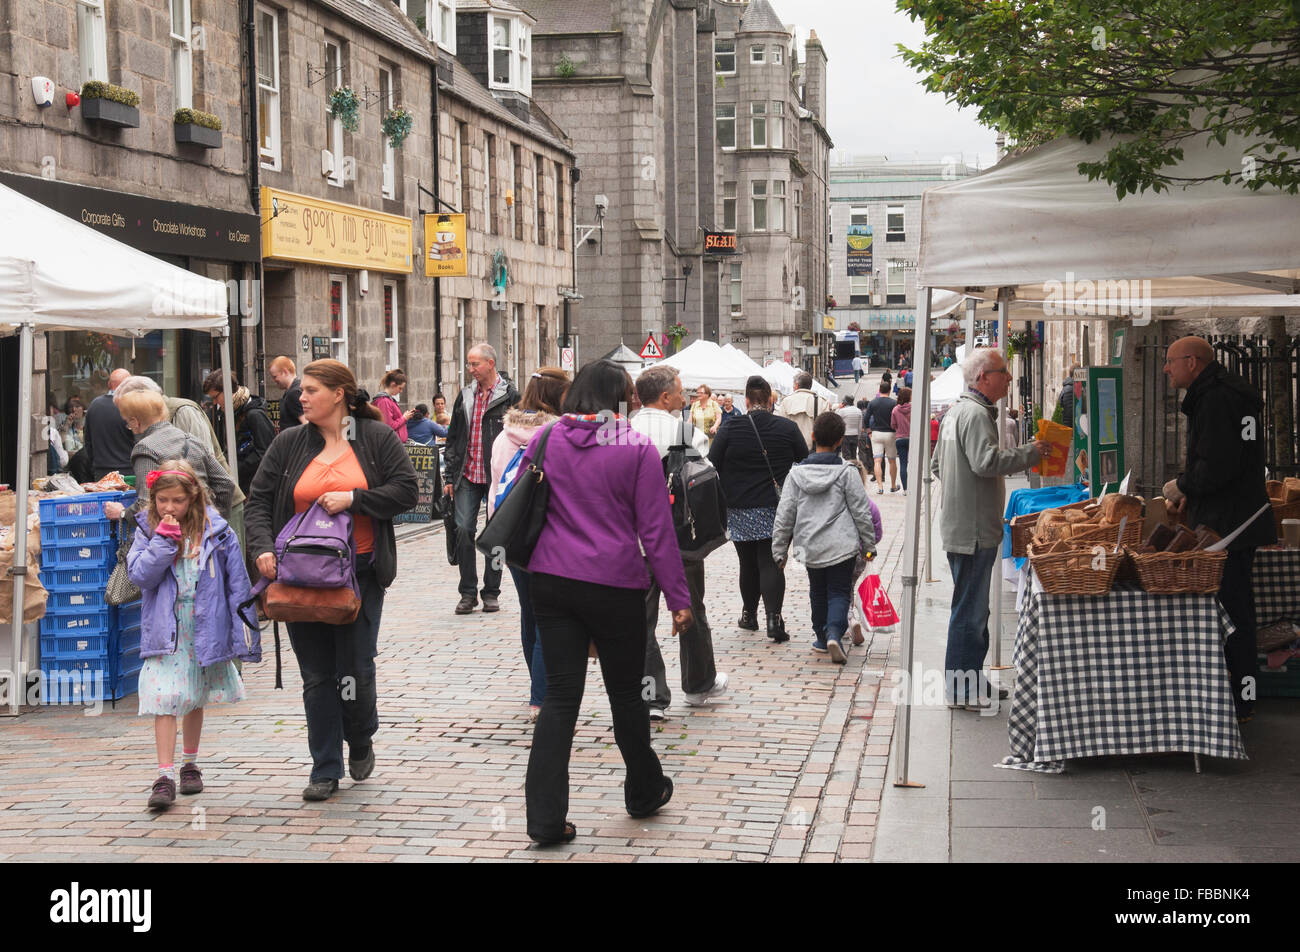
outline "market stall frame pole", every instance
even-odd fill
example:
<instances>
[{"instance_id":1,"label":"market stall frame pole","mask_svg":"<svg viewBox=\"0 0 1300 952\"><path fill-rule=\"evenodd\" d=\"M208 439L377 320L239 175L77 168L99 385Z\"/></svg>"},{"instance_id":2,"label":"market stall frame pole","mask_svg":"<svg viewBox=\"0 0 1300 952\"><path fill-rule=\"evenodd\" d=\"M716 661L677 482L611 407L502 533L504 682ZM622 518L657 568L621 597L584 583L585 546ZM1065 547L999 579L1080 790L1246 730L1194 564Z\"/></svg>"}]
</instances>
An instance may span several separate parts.
<instances>
[{"instance_id":1,"label":"market stall frame pole","mask_svg":"<svg viewBox=\"0 0 1300 952\"><path fill-rule=\"evenodd\" d=\"M227 445L227 458L233 467L238 481L238 461L234 419L232 385L231 381L230 322L219 330L224 400L225 411L222 415L225 423L225 434Z\"/></svg>"},{"instance_id":2,"label":"market stall frame pole","mask_svg":"<svg viewBox=\"0 0 1300 952\"><path fill-rule=\"evenodd\" d=\"M911 704L913 693L918 689L913 674L915 619L918 581L918 533L912 532L905 535L901 578L903 586L901 621L902 642L901 650L903 697L898 709L895 738L897 774L893 783L895 787L923 788L923 784L909 778ZM911 445L923 447L922 459L929 459L929 408L930 376L927 372L920 375L919 397L914 393L910 435ZM928 354L925 347L929 337L932 288L918 288L918 312L916 322L913 354L915 359ZM913 492L906 497L906 525L919 526L922 494Z\"/></svg>"},{"instance_id":3,"label":"market stall frame pole","mask_svg":"<svg viewBox=\"0 0 1300 952\"><path fill-rule=\"evenodd\" d=\"M992 615L991 625L992 645L992 656L990 670L1005 670L1008 666L1002 662L1002 637L1003 633L1002 616L1003 588L1001 545L999 541L999 550L990 582L992 589L991 595ZM1009 312L1011 300L1011 288L1003 287L998 290L997 331L997 345L1009 367L1006 342L1009 329ZM999 449L1005 449L1005 421L1007 417L1007 400L1005 395L998 401L996 430Z\"/></svg>"},{"instance_id":4,"label":"market stall frame pole","mask_svg":"<svg viewBox=\"0 0 1300 952\"><path fill-rule=\"evenodd\" d=\"M16 497L15 524L15 540L13 566L13 599L11 630L12 669L7 672L9 685L7 710L0 712L0 716L17 717L21 712L20 698L26 687L26 679L22 663L23 624L27 565L27 491L30 481L31 427L31 382L33 374L34 322L27 321L20 325L19 407L18 416L18 453L15 489L19 491Z\"/></svg>"}]
</instances>

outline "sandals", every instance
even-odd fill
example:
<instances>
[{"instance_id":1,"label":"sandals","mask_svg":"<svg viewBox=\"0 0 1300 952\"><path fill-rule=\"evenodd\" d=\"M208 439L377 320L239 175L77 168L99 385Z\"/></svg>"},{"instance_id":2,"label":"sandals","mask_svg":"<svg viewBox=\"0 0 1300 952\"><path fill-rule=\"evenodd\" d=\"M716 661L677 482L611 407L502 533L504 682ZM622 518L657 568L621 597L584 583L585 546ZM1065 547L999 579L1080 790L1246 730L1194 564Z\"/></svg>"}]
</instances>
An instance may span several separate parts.
<instances>
[{"instance_id":1,"label":"sandals","mask_svg":"<svg viewBox=\"0 0 1300 952\"><path fill-rule=\"evenodd\" d=\"M651 809L644 811L638 811L628 810L629 816L638 819L642 819L647 818L656 814L670 801L673 793L673 783L670 777L664 777L664 788L659 802Z\"/></svg>"},{"instance_id":2,"label":"sandals","mask_svg":"<svg viewBox=\"0 0 1300 952\"><path fill-rule=\"evenodd\" d=\"M548 846L571 842L576 838L576 827L571 823L566 822L563 829L561 836L557 838L540 838L530 833L530 836L538 846Z\"/></svg>"}]
</instances>

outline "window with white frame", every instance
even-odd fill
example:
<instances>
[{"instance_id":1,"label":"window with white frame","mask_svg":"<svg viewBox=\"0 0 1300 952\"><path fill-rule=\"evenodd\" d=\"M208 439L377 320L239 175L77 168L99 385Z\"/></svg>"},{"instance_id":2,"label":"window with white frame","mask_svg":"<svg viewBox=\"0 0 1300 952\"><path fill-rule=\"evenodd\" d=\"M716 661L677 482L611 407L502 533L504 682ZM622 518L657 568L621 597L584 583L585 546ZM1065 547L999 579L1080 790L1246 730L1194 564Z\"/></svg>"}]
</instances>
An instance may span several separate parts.
<instances>
[{"instance_id":1,"label":"window with white frame","mask_svg":"<svg viewBox=\"0 0 1300 952\"><path fill-rule=\"evenodd\" d=\"M716 137L719 147L725 150L733 150L736 146L736 108L734 104L718 103L715 108Z\"/></svg>"},{"instance_id":2,"label":"window with white frame","mask_svg":"<svg viewBox=\"0 0 1300 952\"><path fill-rule=\"evenodd\" d=\"M80 74L83 83L91 81L108 81L105 10L103 0L77 0L76 4Z\"/></svg>"},{"instance_id":3,"label":"window with white frame","mask_svg":"<svg viewBox=\"0 0 1300 952\"><path fill-rule=\"evenodd\" d=\"M731 262L730 267L730 315L735 316L741 315L743 310L742 279L742 265L738 262Z\"/></svg>"},{"instance_id":4,"label":"window with white frame","mask_svg":"<svg viewBox=\"0 0 1300 952\"><path fill-rule=\"evenodd\" d=\"M454 55L456 51L456 0L438 0L437 7L437 26L435 38L435 42L446 50Z\"/></svg>"},{"instance_id":5,"label":"window with white frame","mask_svg":"<svg viewBox=\"0 0 1300 952\"><path fill-rule=\"evenodd\" d=\"M802 193L801 189L795 189L791 213L792 231L793 237L797 239L801 238L801 207Z\"/></svg>"},{"instance_id":6,"label":"window with white frame","mask_svg":"<svg viewBox=\"0 0 1300 952\"><path fill-rule=\"evenodd\" d=\"M278 171L281 161L280 100L278 33L278 19L273 10L259 6L256 10L256 42L258 114L261 165Z\"/></svg>"},{"instance_id":7,"label":"window with white frame","mask_svg":"<svg viewBox=\"0 0 1300 952\"><path fill-rule=\"evenodd\" d=\"M771 52L772 58L772 62L777 65L781 65L783 62L783 48L779 45L772 48Z\"/></svg>"},{"instance_id":8,"label":"window with white frame","mask_svg":"<svg viewBox=\"0 0 1300 952\"><path fill-rule=\"evenodd\" d=\"M905 211L903 205L888 205L886 213L886 228L887 240L901 240L905 233Z\"/></svg>"},{"instance_id":9,"label":"window with white frame","mask_svg":"<svg viewBox=\"0 0 1300 952\"><path fill-rule=\"evenodd\" d=\"M761 64L765 62L765 48L760 45L754 45L750 47L751 64Z\"/></svg>"},{"instance_id":10,"label":"window with white frame","mask_svg":"<svg viewBox=\"0 0 1300 952\"><path fill-rule=\"evenodd\" d=\"M386 371L400 367L398 340L399 340L399 312L398 289L395 282L385 281L383 285L383 310Z\"/></svg>"},{"instance_id":11,"label":"window with white frame","mask_svg":"<svg viewBox=\"0 0 1300 952\"><path fill-rule=\"evenodd\" d=\"M776 180L771 183L772 187L772 206L770 220L772 231L780 232L785 230L786 198L786 182L782 180Z\"/></svg>"},{"instance_id":12,"label":"window with white frame","mask_svg":"<svg viewBox=\"0 0 1300 952\"><path fill-rule=\"evenodd\" d=\"M773 101L771 105L770 134L770 144L773 149L785 149L784 136L785 123L784 118L784 101Z\"/></svg>"},{"instance_id":13,"label":"window with white frame","mask_svg":"<svg viewBox=\"0 0 1300 952\"><path fill-rule=\"evenodd\" d=\"M850 225L865 225L869 224L869 210L867 206L850 206Z\"/></svg>"},{"instance_id":14,"label":"window with white frame","mask_svg":"<svg viewBox=\"0 0 1300 952\"><path fill-rule=\"evenodd\" d=\"M737 228L737 183L733 181L723 182L722 216L723 222L722 227L724 231L736 232Z\"/></svg>"},{"instance_id":15,"label":"window with white frame","mask_svg":"<svg viewBox=\"0 0 1300 952\"><path fill-rule=\"evenodd\" d=\"M750 110L751 116L751 147L756 148L767 148L767 102L752 102Z\"/></svg>"},{"instance_id":16,"label":"window with white frame","mask_svg":"<svg viewBox=\"0 0 1300 952\"><path fill-rule=\"evenodd\" d=\"M344 156L343 135L344 131L342 119L329 115L327 106L327 147L332 157L332 164L327 180L330 185L338 187L343 186L343 172ZM334 89L343 86L342 56L339 42L327 39L324 44L325 80L325 94L326 99Z\"/></svg>"},{"instance_id":17,"label":"window with white frame","mask_svg":"<svg viewBox=\"0 0 1300 952\"><path fill-rule=\"evenodd\" d=\"M329 277L329 317L331 352L333 358L345 364L348 362L348 309L346 276L332 273Z\"/></svg>"},{"instance_id":18,"label":"window with white frame","mask_svg":"<svg viewBox=\"0 0 1300 952\"><path fill-rule=\"evenodd\" d=\"M871 287L872 279L870 275L854 275L849 277L850 304L870 304Z\"/></svg>"},{"instance_id":19,"label":"window with white frame","mask_svg":"<svg viewBox=\"0 0 1300 952\"><path fill-rule=\"evenodd\" d=\"M906 302L906 267L904 261L888 260L887 265L886 304L901 304Z\"/></svg>"},{"instance_id":20,"label":"window with white frame","mask_svg":"<svg viewBox=\"0 0 1300 952\"><path fill-rule=\"evenodd\" d=\"M391 199L395 198L395 152L387 136L383 135L381 126L383 164L382 169L382 194L384 198ZM381 67L379 71L379 85L381 98L379 106L381 116L395 106L392 69Z\"/></svg>"},{"instance_id":21,"label":"window with white frame","mask_svg":"<svg viewBox=\"0 0 1300 952\"><path fill-rule=\"evenodd\" d=\"M501 16L489 16L489 33L491 44L491 66L488 83L491 88L516 90L526 95L531 95L531 29L520 20Z\"/></svg>"},{"instance_id":22,"label":"window with white frame","mask_svg":"<svg viewBox=\"0 0 1300 952\"><path fill-rule=\"evenodd\" d=\"M172 47L172 55L174 79L174 109L193 108L193 66L190 40L191 32L191 0L170 0L170 39Z\"/></svg>"},{"instance_id":23,"label":"window with white frame","mask_svg":"<svg viewBox=\"0 0 1300 952\"><path fill-rule=\"evenodd\" d=\"M753 231L766 231L768 226L767 209L768 201L768 182L761 180L756 180L751 183L752 212L751 227Z\"/></svg>"},{"instance_id":24,"label":"window with white frame","mask_svg":"<svg viewBox=\"0 0 1300 952\"><path fill-rule=\"evenodd\" d=\"M719 75L734 75L736 71L736 42L734 38L723 39L714 37L715 72Z\"/></svg>"}]
</instances>

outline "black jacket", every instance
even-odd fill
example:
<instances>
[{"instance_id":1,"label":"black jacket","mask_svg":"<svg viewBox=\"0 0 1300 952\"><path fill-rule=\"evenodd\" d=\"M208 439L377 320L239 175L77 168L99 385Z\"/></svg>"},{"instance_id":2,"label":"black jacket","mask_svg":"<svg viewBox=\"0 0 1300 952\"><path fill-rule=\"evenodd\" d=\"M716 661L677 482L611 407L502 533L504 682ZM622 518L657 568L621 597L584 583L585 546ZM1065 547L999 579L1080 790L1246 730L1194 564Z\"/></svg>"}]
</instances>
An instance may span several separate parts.
<instances>
[{"instance_id":1,"label":"black jacket","mask_svg":"<svg viewBox=\"0 0 1300 952\"><path fill-rule=\"evenodd\" d=\"M1177 478L1177 486L1188 498L1188 523L1193 527L1205 524L1221 535L1226 535L1269 502L1265 485L1265 438L1262 416L1263 398L1248 381L1230 372L1216 361L1208 366L1189 387L1181 407L1189 425L1185 471ZM1228 548L1233 551L1276 543L1276 527L1271 512L1267 511L1252 522Z\"/></svg>"},{"instance_id":2,"label":"black jacket","mask_svg":"<svg viewBox=\"0 0 1300 952\"><path fill-rule=\"evenodd\" d=\"M412 508L418 500L418 482L409 457L392 429L381 421L358 417L356 437L351 444L370 488L356 491L350 512L372 517L374 529L374 567L377 579L386 589L396 576L396 553L393 517ZM276 537L294 513L294 488L306 468L324 447L324 440L314 423L293 427L277 436L271 444L253 480L245 510L247 549L251 559L273 550Z\"/></svg>"},{"instance_id":3,"label":"black jacket","mask_svg":"<svg viewBox=\"0 0 1300 952\"><path fill-rule=\"evenodd\" d=\"M782 484L792 466L808 456L809 448L796 423L763 410L752 410L748 415L730 421L715 435L709 455L710 461L719 472L728 509L776 508L780 495L772 484L772 475ZM766 462L760 446L759 435L767 454Z\"/></svg>"},{"instance_id":4,"label":"black jacket","mask_svg":"<svg viewBox=\"0 0 1300 952\"><path fill-rule=\"evenodd\" d=\"M302 414L300 399L302 390L301 383L301 378L295 378L280 400L279 413L279 430L282 432L290 427L300 425L300 418Z\"/></svg>"},{"instance_id":5,"label":"black jacket","mask_svg":"<svg viewBox=\"0 0 1300 952\"><path fill-rule=\"evenodd\" d=\"M136 437L127 426L114 403L112 393L107 393L95 398L87 409L84 430L84 446L96 480L115 470L126 476L131 470L131 455Z\"/></svg>"},{"instance_id":6,"label":"black jacket","mask_svg":"<svg viewBox=\"0 0 1300 952\"><path fill-rule=\"evenodd\" d=\"M266 410L266 401L259 395L252 395L235 416L236 443L238 459L238 480L241 490L248 495L254 477L267 450L276 436L275 428ZM224 433L224 422L218 409L215 426L217 433Z\"/></svg>"},{"instance_id":7,"label":"black jacket","mask_svg":"<svg viewBox=\"0 0 1300 952\"><path fill-rule=\"evenodd\" d=\"M444 475L446 483L454 487L462 472L466 456L474 397L478 384L472 381L457 397L452 413L444 450ZM483 414L481 439L485 473L490 481L490 463L493 443L503 430L505 412L519 402L520 396L516 388L505 378L499 376L491 398Z\"/></svg>"},{"instance_id":8,"label":"black jacket","mask_svg":"<svg viewBox=\"0 0 1300 952\"><path fill-rule=\"evenodd\" d=\"M1063 383L1058 399L1058 403L1062 409L1062 425L1073 427L1074 409L1074 384L1072 380L1068 380Z\"/></svg>"}]
</instances>

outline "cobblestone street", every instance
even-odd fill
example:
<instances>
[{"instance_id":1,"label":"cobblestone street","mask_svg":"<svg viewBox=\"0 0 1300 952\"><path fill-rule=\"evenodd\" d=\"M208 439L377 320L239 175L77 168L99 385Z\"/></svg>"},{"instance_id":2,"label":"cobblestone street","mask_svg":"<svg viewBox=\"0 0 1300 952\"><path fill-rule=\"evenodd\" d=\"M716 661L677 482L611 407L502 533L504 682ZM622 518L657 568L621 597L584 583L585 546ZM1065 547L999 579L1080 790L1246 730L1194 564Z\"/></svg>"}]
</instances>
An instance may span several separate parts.
<instances>
[{"instance_id":1,"label":"cobblestone street","mask_svg":"<svg viewBox=\"0 0 1300 952\"><path fill-rule=\"evenodd\" d=\"M870 859L889 752L893 707L877 704L887 646L869 642L840 667L809 649L807 576L797 562L789 566L785 617L793 639L781 647L734 625L740 610L735 552L729 545L710 556L707 604L719 669L731 675L728 693L710 708L687 708L681 700L677 660L665 611L659 629L674 698L667 722L654 726L655 746L677 788L672 803L655 819L635 821L623 812L622 768L597 667L591 668L572 756L570 819L580 831L574 844L541 850L532 847L525 831L523 789L531 732L527 717L527 676L519 644L517 600L507 576L498 615L454 616L457 570L446 563L442 535L435 531L399 543L399 577L387 596L378 663L380 711L376 774L361 785L345 778L332 801L310 805L299 798L309 771L298 671L284 638L284 691L274 691L274 648L267 628L264 663L245 668L247 699L208 710L200 758L207 790L154 817L144 807L155 766L150 721L136 716L134 695L92 718L79 708L34 708L0 728L0 860L96 861L355 860L379 862L471 859L832 861ZM889 588L901 548L904 497L877 494L886 526L880 564Z\"/></svg>"}]
</instances>

